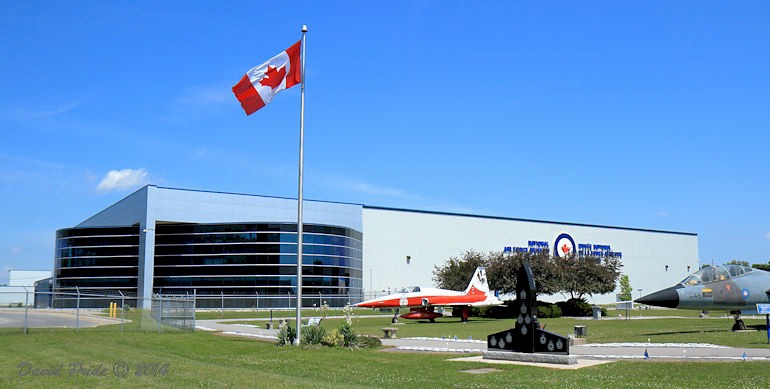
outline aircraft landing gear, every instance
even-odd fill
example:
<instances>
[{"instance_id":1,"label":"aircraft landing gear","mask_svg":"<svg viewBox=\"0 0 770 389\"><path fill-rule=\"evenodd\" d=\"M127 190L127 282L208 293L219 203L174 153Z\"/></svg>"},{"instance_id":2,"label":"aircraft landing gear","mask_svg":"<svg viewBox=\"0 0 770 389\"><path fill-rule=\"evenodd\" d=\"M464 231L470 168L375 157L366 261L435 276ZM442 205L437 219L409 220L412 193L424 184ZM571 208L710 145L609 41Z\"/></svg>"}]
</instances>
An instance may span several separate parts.
<instances>
[{"instance_id":1,"label":"aircraft landing gear","mask_svg":"<svg viewBox=\"0 0 770 389\"><path fill-rule=\"evenodd\" d=\"M466 322L469 320L470 312L470 307L466 306L465 306L461 308L461 322Z\"/></svg>"},{"instance_id":2,"label":"aircraft landing gear","mask_svg":"<svg viewBox=\"0 0 770 389\"><path fill-rule=\"evenodd\" d=\"M740 311L732 311L734 312L730 312L734 315L735 321L734 325L733 323L732 331L742 331L747 329L740 315Z\"/></svg>"}]
</instances>

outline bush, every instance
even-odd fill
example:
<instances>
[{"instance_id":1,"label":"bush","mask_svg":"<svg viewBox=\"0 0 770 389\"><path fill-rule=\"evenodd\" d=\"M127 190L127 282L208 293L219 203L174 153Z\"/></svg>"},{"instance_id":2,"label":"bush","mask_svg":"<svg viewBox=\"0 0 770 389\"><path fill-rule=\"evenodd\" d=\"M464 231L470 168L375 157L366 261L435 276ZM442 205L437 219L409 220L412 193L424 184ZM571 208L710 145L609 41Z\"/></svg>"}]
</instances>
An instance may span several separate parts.
<instances>
[{"instance_id":1,"label":"bush","mask_svg":"<svg viewBox=\"0 0 770 389\"><path fill-rule=\"evenodd\" d=\"M592 306L585 301L586 300L572 298L566 301L556 303L561 310L563 316L579 317L583 317L592 316L593 314Z\"/></svg>"},{"instance_id":2,"label":"bush","mask_svg":"<svg viewBox=\"0 0 770 389\"><path fill-rule=\"evenodd\" d=\"M323 341L326 334L326 330L321 326L311 325L311 326L302 327L301 338L302 336L301 343L307 345L319 345L323 344Z\"/></svg>"},{"instance_id":3,"label":"bush","mask_svg":"<svg viewBox=\"0 0 770 389\"><path fill-rule=\"evenodd\" d=\"M371 336L367 336L363 335L358 337L358 346L364 348L375 348L381 346L381 342L378 338Z\"/></svg>"},{"instance_id":4,"label":"bush","mask_svg":"<svg viewBox=\"0 0 770 389\"><path fill-rule=\"evenodd\" d=\"M358 337L354 330L353 330L351 325L346 322L343 322L340 329L340 333L342 336L342 341L341 346L349 348L354 348L358 347Z\"/></svg>"},{"instance_id":5,"label":"bush","mask_svg":"<svg viewBox=\"0 0 770 389\"><path fill-rule=\"evenodd\" d=\"M296 337L296 332L290 325L286 325L281 328L277 335L278 339L278 346L289 346L293 344Z\"/></svg>"},{"instance_id":6,"label":"bush","mask_svg":"<svg viewBox=\"0 0 770 389\"><path fill-rule=\"evenodd\" d=\"M518 314L516 308L519 303L515 300L504 301L504 305L498 306L483 307L479 308L473 307L471 308L472 316L476 316L488 318L503 319L514 319ZM537 301L536 304L538 308L538 318L557 318L562 316L562 309L557 305L552 303Z\"/></svg>"},{"instance_id":7,"label":"bush","mask_svg":"<svg viewBox=\"0 0 770 389\"><path fill-rule=\"evenodd\" d=\"M322 340L322 344L329 346L341 346L343 341L343 337L341 333L336 329L332 329L328 331L327 330Z\"/></svg>"},{"instance_id":8,"label":"bush","mask_svg":"<svg viewBox=\"0 0 770 389\"><path fill-rule=\"evenodd\" d=\"M515 304L515 300L507 300L509 301L504 301L504 305L497 306L479 307L471 307L470 310L471 316L475 316L479 317L501 319L513 318L516 316L514 310Z\"/></svg>"},{"instance_id":9,"label":"bush","mask_svg":"<svg viewBox=\"0 0 770 389\"><path fill-rule=\"evenodd\" d=\"M541 302L538 302L538 314L537 312L538 318L558 318L562 316L562 310L557 304Z\"/></svg>"}]
</instances>

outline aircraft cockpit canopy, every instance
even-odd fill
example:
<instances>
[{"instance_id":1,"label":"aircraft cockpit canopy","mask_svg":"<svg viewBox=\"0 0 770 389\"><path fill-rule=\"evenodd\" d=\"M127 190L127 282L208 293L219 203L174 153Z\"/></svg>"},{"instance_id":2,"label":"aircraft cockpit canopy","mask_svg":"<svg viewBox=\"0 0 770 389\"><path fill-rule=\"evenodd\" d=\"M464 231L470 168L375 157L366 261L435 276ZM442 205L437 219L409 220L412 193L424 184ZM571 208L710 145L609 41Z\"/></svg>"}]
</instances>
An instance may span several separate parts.
<instances>
[{"instance_id":1,"label":"aircraft cockpit canopy","mask_svg":"<svg viewBox=\"0 0 770 389\"><path fill-rule=\"evenodd\" d=\"M682 285L688 286L725 280L743 275L753 271L752 268L739 265L729 264L719 266L708 266L694 273L681 282Z\"/></svg>"},{"instance_id":2,"label":"aircraft cockpit canopy","mask_svg":"<svg viewBox=\"0 0 770 389\"><path fill-rule=\"evenodd\" d=\"M404 288L403 288L400 293L405 293L420 292L421 290L419 286L409 286Z\"/></svg>"}]
</instances>

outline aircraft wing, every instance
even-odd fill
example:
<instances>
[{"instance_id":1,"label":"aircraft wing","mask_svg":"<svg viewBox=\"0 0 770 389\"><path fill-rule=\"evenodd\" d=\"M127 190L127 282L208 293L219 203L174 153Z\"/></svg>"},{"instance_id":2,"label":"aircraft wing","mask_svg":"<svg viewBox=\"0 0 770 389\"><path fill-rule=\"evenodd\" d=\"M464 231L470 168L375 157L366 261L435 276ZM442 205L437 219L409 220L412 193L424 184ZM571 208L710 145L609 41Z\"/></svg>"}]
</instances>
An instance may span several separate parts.
<instances>
[{"instance_id":1,"label":"aircraft wing","mask_svg":"<svg viewBox=\"0 0 770 389\"><path fill-rule=\"evenodd\" d=\"M488 299L486 300L471 302L470 301L466 302L459 301L457 302L450 302L439 304L428 304L435 306L489 306L504 305L504 303L496 298L492 300Z\"/></svg>"}]
</instances>

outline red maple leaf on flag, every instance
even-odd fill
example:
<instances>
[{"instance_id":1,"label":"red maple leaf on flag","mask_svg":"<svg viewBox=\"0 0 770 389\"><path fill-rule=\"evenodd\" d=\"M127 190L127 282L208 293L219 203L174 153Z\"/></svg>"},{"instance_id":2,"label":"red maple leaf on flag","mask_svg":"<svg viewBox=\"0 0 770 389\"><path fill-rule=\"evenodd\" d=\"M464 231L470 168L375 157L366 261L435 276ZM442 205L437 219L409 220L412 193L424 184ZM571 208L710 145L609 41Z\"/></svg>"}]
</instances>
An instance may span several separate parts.
<instances>
[{"instance_id":1,"label":"red maple leaf on flag","mask_svg":"<svg viewBox=\"0 0 770 389\"><path fill-rule=\"evenodd\" d=\"M259 82L261 85L270 87L274 89L280 85L286 75L286 67L284 66L279 69L278 71L276 67L269 66L264 78L263 77Z\"/></svg>"}]
</instances>

